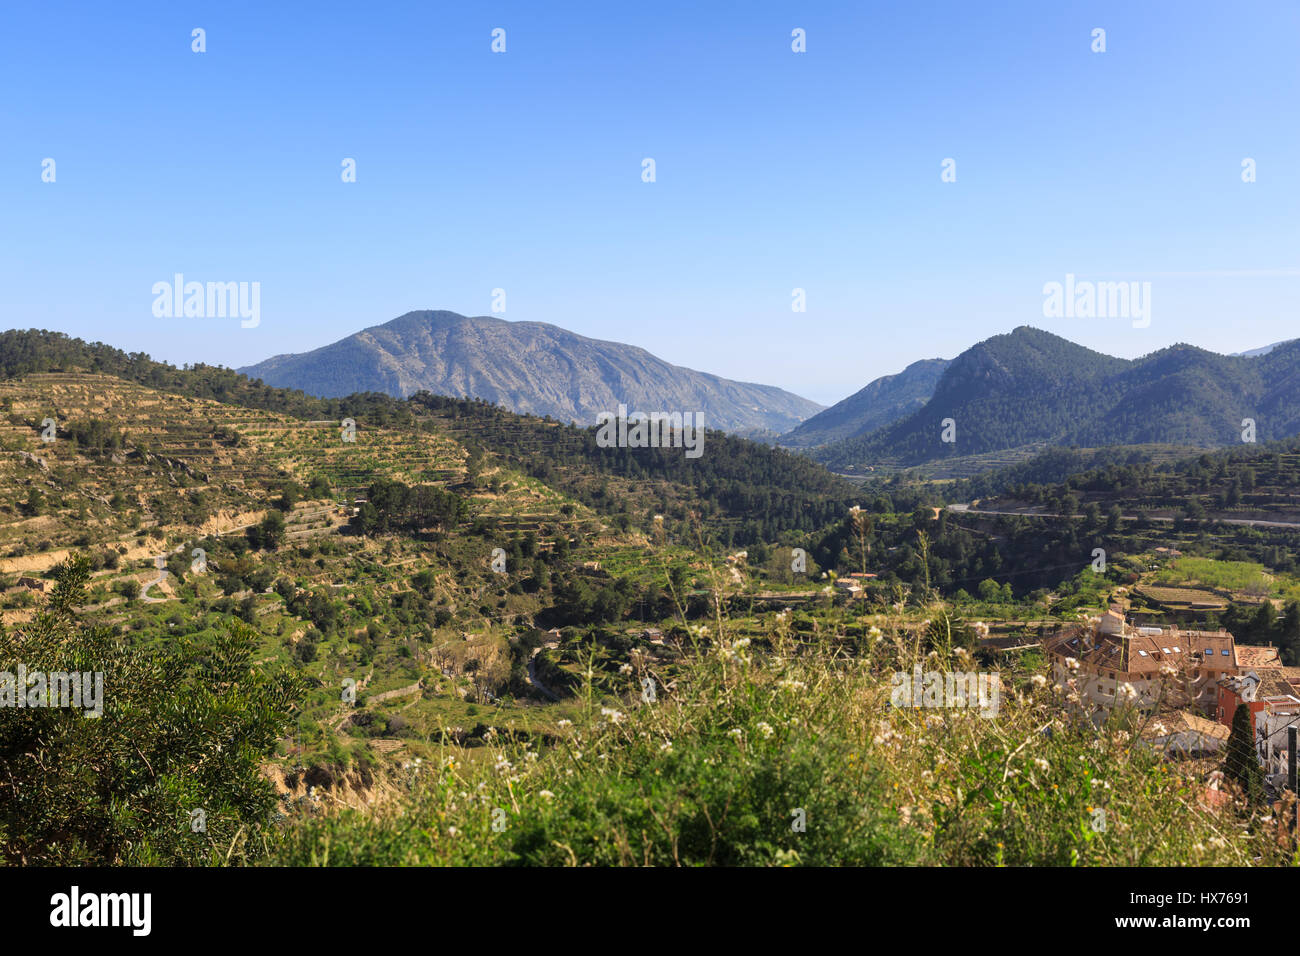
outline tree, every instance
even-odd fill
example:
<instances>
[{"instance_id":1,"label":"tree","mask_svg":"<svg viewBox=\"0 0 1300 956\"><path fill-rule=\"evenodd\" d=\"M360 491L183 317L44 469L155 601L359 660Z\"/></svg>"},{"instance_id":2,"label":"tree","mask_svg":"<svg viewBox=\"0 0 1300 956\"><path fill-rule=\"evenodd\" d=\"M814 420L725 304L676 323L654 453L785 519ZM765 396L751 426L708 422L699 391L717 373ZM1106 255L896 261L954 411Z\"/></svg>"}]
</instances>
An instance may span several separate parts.
<instances>
[{"instance_id":1,"label":"tree","mask_svg":"<svg viewBox=\"0 0 1300 956\"><path fill-rule=\"evenodd\" d=\"M1263 801L1263 772L1256 753L1253 719L1247 704L1241 702L1234 713L1223 768L1225 778L1234 781L1240 786L1251 804Z\"/></svg>"},{"instance_id":2,"label":"tree","mask_svg":"<svg viewBox=\"0 0 1300 956\"><path fill-rule=\"evenodd\" d=\"M29 492L27 500L19 505L20 509L24 515L31 517L39 516L43 514L45 509L45 497L43 493L39 488L33 487Z\"/></svg>"},{"instance_id":3,"label":"tree","mask_svg":"<svg viewBox=\"0 0 1300 956\"><path fill-rule=\"evenodd\" d=\"M1241 502L1241 482L1238 480L1234 480L1229 487L1225 499L1226 506L1231 508L1238 506Z\"/></svg>"},{"instance_id":4,"label":"tree","mask_svg":"<svg viewBox=\"0 0 1300 956\"><path fill-rule=\"evenodd\" d=\"M1117 532L1121 527L1123 515L1119 505L1116 504L1111 506L1107 513L1107 521L1106 528L1108 532Z\"/></svg>"},{"instance_id":5,"label":"tree","mask_svg":"<svg viewBox=\"0 0 1300 956\"><path fill-rule=\"evenodd\" d=\"M267 550L274 550L278 548L283 540L285 532L285 521L283 515L278 511L269 511L259 526L261 541L261 547Z\"/></svg>"},{"instance_id":6,"label":"tree","mask_svg":"<svg viewBox=\"0 0 1300 956\"><path fill-rule=\"evenodd\" d=\"M260 852L277 797L258 769L293 722L292 712L304 689L300 679L285 668L269 673L253 667L258 634L240 622L231 620L213 636L194 635L154 648L133 647L108 629L89 626L73 610L84 602L90 561L74 554L58 569L56 586L43 610L28 625L0 635L0 672L14 672L21 661L29 672L100 675L99 718L84 717L86 706L0 707L0 860L13 865L191 865L223 860L232 849L239 860Z\"/></svg>"},{"instance_id":7,"label":"tree","mask_svg":"<svg viewBox=\"0 0 1300 956\"><path fill-rule=\"evenodd\" d=\"M873 527L873 521L869 513L865 512L859 506L855 505L850 508L850 521L853 533L857 540L861 567L859 568L863 574L867 574L867 555L870 550L869 537Z\"/></svg>"},{"instance_id":8,"label":"tree","mask_svg":"<svg viewBox=\"0 0 1300 956\"><path fill-rule=\"evenodd\" d=\"M1283 653L1288 664L1293 665L1300 659L1300 601L1291 601L1286 604L1283 615L1278 624L1279 635L1279 642L1283 649Z\"/></svg>"}]
</instances>

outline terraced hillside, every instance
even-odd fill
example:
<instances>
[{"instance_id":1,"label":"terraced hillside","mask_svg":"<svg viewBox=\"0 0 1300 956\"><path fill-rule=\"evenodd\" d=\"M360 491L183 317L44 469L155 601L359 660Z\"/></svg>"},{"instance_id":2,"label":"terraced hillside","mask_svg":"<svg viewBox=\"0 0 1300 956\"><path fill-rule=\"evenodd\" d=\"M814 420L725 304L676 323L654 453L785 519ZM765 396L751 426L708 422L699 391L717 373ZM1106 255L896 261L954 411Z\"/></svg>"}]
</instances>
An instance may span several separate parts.
<instances>
[{"instance_id":1,"label":"terraced hillside","mask_svg":"<svg viewBox=\"0 0 1300 956\"><path fill-rule=\"evenodd\" d=\"M325 483L328 499L341 503L379 476L411 483L456 483L464 477L465 451L458 443L430 429L412 430L373 429L359 422L351 441L345 441L340 421L302 421L279 414L161 392L108 375L70 372L35 374L0 383L0 486L9 505L0 525L0 570L44 570L62 559L62 550L75 545L118 543L140 536L142 530L168 539L181 535L230 533L260 517L286 481Z\"/></svg>"},{"instance_id":2,"label":"terraced hillside","mask_svg":"<svg viewBox=\"0 0 1300 956\"><path fill-rule=\"evenodd\" d=\"M163 391L98 372L35 372L0 382L0 624L21 628L43 604L58 567L72 555L86 556L92 569L82 614L134 644L172 644L214 634L234 617L256 629L259 661L288 663L307 677L312 689L281 749L286 764L275 772L285 796L304 797L303 767L330 778L340 799L380 764L432 755L431 747L472 743L482 715L505 732L528 735L553 725L569 705L544 708L571 679L581 648L574 631L542 648L539 624L615 617L634 599L657 620L671 611L648 572L645 550L656 543L635 528L614 526L586 505L476 449L472 452L431 417L383 416L387 424L307 419ZM638 551L639 590L615 584L599 560L616 549ZM356 695L351 702L339 697L345 685Z\"/></svg>"}]
</instances>

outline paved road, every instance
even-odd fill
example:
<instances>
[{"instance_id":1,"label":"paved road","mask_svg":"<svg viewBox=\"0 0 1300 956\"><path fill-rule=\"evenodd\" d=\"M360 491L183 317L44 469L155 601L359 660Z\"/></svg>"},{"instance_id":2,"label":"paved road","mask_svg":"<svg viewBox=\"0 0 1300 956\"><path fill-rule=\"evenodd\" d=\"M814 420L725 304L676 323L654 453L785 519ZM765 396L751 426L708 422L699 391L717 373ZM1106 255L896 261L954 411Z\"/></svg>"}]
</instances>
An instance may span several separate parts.
<instances>
[{"instance_id":1,"label":"paved road","mask_svg":"<svg viewBox=\"0 0 1300 956\"><path fill-rule=\"evenodd\" d=\"M150 597L147 592L154 586L161 583L167 576L167 572L165 569L166 555L155 556L155 564L158 569L158 577L146 583L141 590L139 595L143 602L148 603L163 603L168 599Z\"/></svg>"},{"instance_id":2,"label":"paved road","mask_svg":"<svg viewBox=\"0 0 1300 956\"><path fill-rule=\"evenodd\" d=\"M554 701L561 699L535 677L535 658L542 648L534 648L528 660L527 667L527 677L529 684Z\"/></svg>"},{"instance_id":3,"label":"paved road","mask_svg":"<svg viewBox=\"0 0 1300 956\"><path fill-rule=\"evenodd\" d=\"M1082 514L1064 515L1056 513L990 510L973 508L968 504L950 504L947 509L957 513L983 515L1052 518L1084 518ZM1284 522L1259 519L1240 519L1216 518L1211 520L1233 525L1285 528L1300 528L1300 522ZM1177 518L1169 516L1122 515L1122 520L1146 520L1172 523Z\"/></svg>"}]
</instances>

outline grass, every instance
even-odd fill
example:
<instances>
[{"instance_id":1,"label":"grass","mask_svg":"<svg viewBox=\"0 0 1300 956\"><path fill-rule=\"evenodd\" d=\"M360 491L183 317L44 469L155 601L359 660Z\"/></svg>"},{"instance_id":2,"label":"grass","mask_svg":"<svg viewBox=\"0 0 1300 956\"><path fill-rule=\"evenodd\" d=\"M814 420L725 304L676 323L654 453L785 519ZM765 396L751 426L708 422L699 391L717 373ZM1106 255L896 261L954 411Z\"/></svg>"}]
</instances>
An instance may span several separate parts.
<instances>
[{"instance_id":1,"label":"grass","mask_svg":"<svg viewBox=\"0 0 1300 956\"><path fill-rule=\"evenodd\" d=\"M926 647L911 629L875 630L850 654L827 643L801 644L780 624L762 645L724 637L694 652L651 701L641 698L642 681L663 676L643 669L626 674L627 690L620 700L601 700L587 685L581 711L552 746L517 745L489 738L487 759L468 765L451 749L409 771L404 797L378 811L326 813L291 822L284 831L273 862L290 865L1232 865L1291 862L1259 810L1204 810L1198 803L1201 781L1136 742L1131 726L1100 731L1068 720L1059 693L1030 672L1004 672L1001 711L991 719L965 709L903 709L889 705L890 675L919 661L927 670L977 670L968 652L942 642Z\"/></svg>"},{"instance_id":2,"label":"grass","mask_svg":"<svg viewBox=\"0 0 1300 956\"><path fill-rule=\"evenodd\" d=\"M1275 578L1264 570L1263 565L1250 562L1230 561L1193 557L1180 557L1155 575L1155 582L1161 585L1178 585L1195 584L1243 594L1249 594L1261 596L1273 594L1277 589Z\"/></svg>"}]
</instances>

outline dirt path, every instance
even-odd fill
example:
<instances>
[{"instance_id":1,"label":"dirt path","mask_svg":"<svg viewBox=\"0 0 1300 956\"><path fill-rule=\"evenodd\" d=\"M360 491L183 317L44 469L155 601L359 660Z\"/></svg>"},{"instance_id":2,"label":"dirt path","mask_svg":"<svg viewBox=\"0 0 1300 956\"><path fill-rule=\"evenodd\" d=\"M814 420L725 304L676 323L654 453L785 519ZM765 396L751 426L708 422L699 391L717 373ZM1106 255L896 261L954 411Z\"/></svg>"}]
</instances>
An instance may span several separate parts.
<instances>
[{"instance_id":1,"label":"dirt path","mask_svg":"<svg viewBox=\"0 0 1300 956\"><path fill-rule=\"evenodd\" d=\"M423 681L418 681L406 687L392 690L373 695L366 698L368 704L382 702L391 698L419 692L423 689Z\"/></svg>"}]
</instances>

